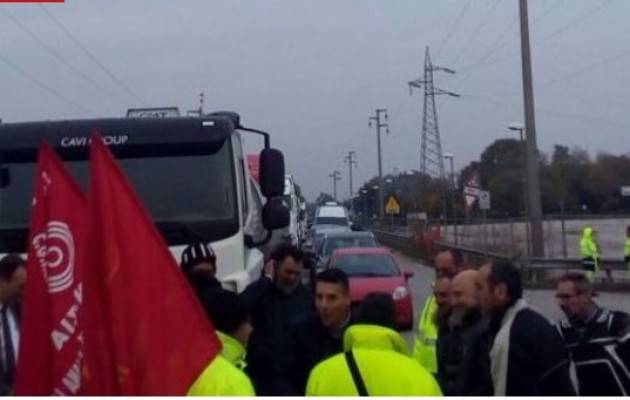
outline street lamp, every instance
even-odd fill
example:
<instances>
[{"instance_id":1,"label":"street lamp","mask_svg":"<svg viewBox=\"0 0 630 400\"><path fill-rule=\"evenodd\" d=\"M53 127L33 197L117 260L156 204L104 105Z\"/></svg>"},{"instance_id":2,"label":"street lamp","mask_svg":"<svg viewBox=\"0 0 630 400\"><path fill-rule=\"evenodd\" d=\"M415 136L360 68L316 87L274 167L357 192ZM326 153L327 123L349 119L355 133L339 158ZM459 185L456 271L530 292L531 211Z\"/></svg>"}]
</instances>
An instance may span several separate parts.
<instances>
[{"instance_id":1,"label":"street lamp","mask_svg":"<svg viewBox=\"0 0 630 400\"><path fill-rule=\"evenodd\" d=\"M452 210L453 219L454 225L453 223L454 242L457 246L458 243L457 226L456 201L456 196L455 194L456 190L456 186L454 170L454 153L444 153L443 158L450 161L451 190L451 194Z\"/></svg>"},{"instance_id":2,"label":"street lamp","mask_svg":"<svg viewBox=\"0 0 630 400\"><path fill-rule=\"evenodd\" d=\"M522 160L522 174L524 202L525 225L526 233L526 250L528 257L531 256L530 247L530 230L529 209L527 177L526 158L525 128L523 124L519 122L513 122L508 125L508 129L512 131L518 131L520 139L521 146Z\"/></svg>"},{"instance_id":3,"label":"street lamp","mask_svg":"<svg viewBox=\"0 0 630 400\"><path fill-rule=\"evenodd\" d=\"M524 138L523 139L524 131L525 129L523 124L518 122L514 122L510 124L509 123L508 129L514 131L519 131L520 135L520 141L522 142Z\"/></svg>"}]
</instances>

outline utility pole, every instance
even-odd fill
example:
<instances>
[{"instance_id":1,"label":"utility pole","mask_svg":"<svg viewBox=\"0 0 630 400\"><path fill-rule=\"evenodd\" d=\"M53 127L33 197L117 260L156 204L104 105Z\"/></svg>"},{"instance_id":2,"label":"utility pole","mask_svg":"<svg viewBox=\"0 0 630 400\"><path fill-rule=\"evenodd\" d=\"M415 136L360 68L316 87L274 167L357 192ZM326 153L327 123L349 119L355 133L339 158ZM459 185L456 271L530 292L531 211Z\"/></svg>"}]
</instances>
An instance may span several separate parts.
<instances>
[{"instance_id":1,"label":"utility pole","mask_svg":"<svg viewBox=\"0 0 630 400\"><path fill-rule=\"evenodd\" d=\"M448 159L450 162L450 176L451 196L453 224L454 242L456 246L458 244L457 225L456 196L456 189L457 187L454 170L454 155L451 153L445 153L443 156L444 159Z\"/></svg>"},{"instance_id":2,"label":"utility pole","mask_svg":"<svg viewBox=\"0 0 630 400\"><path fill-rule=\"evenodd\" d=\"M337 199L337 182L341 180L341 176L340 178L341 173L339 171L335 170L332 174L329 175L330 179L331 177L333 181L333 196L336 201Z\"/></svg>"},{"instance_id":3,"label":"utility pole","mask_svg":"<svg viewBox=\"0 0 630 400\"><path fill-rule=\"evenodd\" d=\"M445 175L443 157L436 104L435 103L435 96L440 95L445 95L453 97L460 97L458 94L435 87L434 82L433 72L438 71L445 72L449 74L455 74L455 71L449 68L437 66L432 64L429 47L427 45L425 52L424 74L422 78L417 79L408 83L411 95L414 88L419 89L424 87L423 116L421 146L420 169L422 173L431 177L436 177L443 181L445 180ZM443 213L445 221L447 217L446 195L445 190L442 190L442 203Z\"/></svg>"},{"instance_id":4,"label":"utility pole","mask_svg":"<svg viewBox=\"0 0 630 400\"><path fill-rule=\"evenodd\" d=\"M540 192L538 154L536 135L533 84L529 32L527 0L519 0L520 10L521 44L523 93L527 154L526 152L527 170L527 174L529 217L531 222L532 252L534 257L544 257L545 253L542 220L541 194Z\"/></svg>"},{"instance_id":5,"label":"utility pole","mask_svg":"<svg viewBox=\"0 0 630 400\"><path fill-rule=\"evenodd\" d=\"M379 218L382 222L384 219L384 185L382 173L382 163L381 140L381 128L386 128L386 133L389 134L390 132L388 123L381 123L381 115L383 115L386 122L388 118L387 109L376 109L376 116L369 116L369 127L371 127L373 121L375 122L377 135L378 168L379 185L378 183Z\"/></svg>"},{"instance_id":6,"label":"utility pole","mask_svg":"<svg viewBox=\"0 0 630 400\"><path fill-rule=\"evenodd\" d=\"M354 212L353 195L353 167L357 166L356 156L356 152L352 151L349 151L347 156L344 159L344 163L348 164L349 172L349 185L350 207L350 211Z\"/></svg>"}]
</instances>

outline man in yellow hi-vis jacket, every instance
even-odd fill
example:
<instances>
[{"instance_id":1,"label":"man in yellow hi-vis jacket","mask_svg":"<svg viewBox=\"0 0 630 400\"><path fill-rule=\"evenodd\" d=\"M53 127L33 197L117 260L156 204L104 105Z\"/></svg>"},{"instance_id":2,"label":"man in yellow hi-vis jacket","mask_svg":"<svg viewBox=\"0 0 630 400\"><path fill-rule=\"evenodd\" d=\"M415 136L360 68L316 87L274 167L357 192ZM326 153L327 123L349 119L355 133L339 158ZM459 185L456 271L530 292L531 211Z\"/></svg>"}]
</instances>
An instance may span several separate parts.
<instances>
[{"instance_id":1,"label":"man in yellow hi-vis jacket","mask_svg":"<svg viewBox=\"0 0 630 400\"><path fill-rule=\"evenodd\" d=\"M597 232L592 228L588 226L584 228L582 237L580 241L580 250L583 268L585 269L587 278L592 282L595 276L600 271L600 264L601 256L600 247L597 240ZM607 269L608 278L612 281L611 271Z\"/></svg>"},{"instance_id":2,"label":"man in yellow hi-vis jacket","mask_svg":"<svg viewBox=\"0 0 630 400\"><path fill-rule=\"evenodd\" d=\"M374 293L367 296L356 313L356 324L349 327L344 335L344 352L323 361L312 370L307 385L306 396L314 396L441 396L441 391L434 377L408 355L407 344L403 337L393 329L395 325L395 308L391 295L380 293Z\"/></svg>"},{"instance_id":3,"label":"man in yellow hi-vis jacket","mask_svg":"<svg viewBox=\"0 0 630 400\"><path fill-rule=\"evenodd\" d=\"M438 330L435 321L438 307L435 296L433 292L426 300L421 314L420 315L413 353L414 358L431 373L436 374L437 370L436 345ZM452 278L464 269L462 256L460 252L456 250L449 250L438 253L435 259L435 272L437 278L446 277Z\"/></svg>"},{"instance_id":4,"label":"man in yellow hi-vis jacket","mask_svg":"<svg viewBox=\"0 0 630 400\"><path fill-rule=\"evenodd\" d=\"M250 379L243 371L245 364L245 348L252 330L248 313L245 306L236 294L223 289L213 289L200 293L200 300L209 317L213 323L222 345L221 353L214 358L188 390L188 396L255 396L255 392Z\"/></svg>"}]
</instances>

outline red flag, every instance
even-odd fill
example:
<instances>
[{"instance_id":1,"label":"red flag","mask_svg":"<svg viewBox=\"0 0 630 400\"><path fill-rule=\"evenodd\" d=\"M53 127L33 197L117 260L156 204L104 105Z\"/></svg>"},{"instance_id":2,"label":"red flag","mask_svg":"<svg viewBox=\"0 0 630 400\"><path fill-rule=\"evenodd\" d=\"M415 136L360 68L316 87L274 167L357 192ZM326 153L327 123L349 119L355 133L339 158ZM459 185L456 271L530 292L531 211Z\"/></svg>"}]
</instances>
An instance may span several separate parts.
<instances>
[{"instance_id":1,"label":"red flag","mask_svg":"<svg viewBox=\"0 0 630 400\"><path fill-rule=\"evenodd\" d=\"M76 395L81 385L81 333L79 323L82 299L82 286L81 281L84 263L84 243L86 232L87 202L80 189L51 148L44 143L40 148L30 225L27 268L28 275L22 311L21 333L15 390L16 395Z\"/></svg>"},{"instance_id":2,"label":"red flag","mask_svg":"<svg viewBox=\"0 0 630 400\"><path fill-rule=\"evenodd\" d=\"M91 266L84 277L85 395L184 395L195 380L220 350L220 343L207 317L168 249L166 244L101 138L94 136L91 145L91 184L89 196Z\"/></svg>"}]
</instances>

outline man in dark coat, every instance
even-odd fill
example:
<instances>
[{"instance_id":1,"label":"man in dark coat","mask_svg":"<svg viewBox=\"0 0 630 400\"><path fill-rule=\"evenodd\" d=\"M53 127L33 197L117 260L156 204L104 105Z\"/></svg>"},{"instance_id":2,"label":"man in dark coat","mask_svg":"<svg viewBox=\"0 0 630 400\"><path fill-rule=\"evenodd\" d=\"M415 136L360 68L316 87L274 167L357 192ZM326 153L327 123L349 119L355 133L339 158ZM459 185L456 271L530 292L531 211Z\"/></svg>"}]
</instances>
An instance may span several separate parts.
<instances>
[{"instance_id":1,"label":"man in dark coat","mask_svg":"<svg viewBox=\"0 0 630 400\"><path fill-rule=\"evenodd\" d=\"M278 395L293 395L295 390L291 382L292 345L291 328L295 322L313 311L312 293L301 284L304 261L304 254L294 246L282 245L272 253L271 260L273 267L272 277L264 276L247 287L241 296L249 310L252 319L253 331L248 346L246 371L252 380L257 394L265 396Z\"/></svg>"},{"instance_id":2,"label":"man in dark coat","mask_svg":"<svg viewBox=\"0 0 630 400\"><path fill-rule=\"evenodd\" d=\"M492 339L492 346L490 350L490 369L495 396L560 396L576 395L569 376L569 363L558 334L550 323L540 314L529 308L522 296L522 286L519 272L513 264L506 262L493 262L483 266L480 270L476 282L478 295L482 312L491 318L489 332Z\"/></svg>"},{"instance_id":3,"label":"man in dark coat","mask_svg":"<svg viewBox=\"0 0 630 400\"><path fill-rule=\"evenodd\" d=\"M451 309L446 323L438 323L439 331L437 345L437 353L438 369L437 378L444 395L451 396L461 396L466 395L487 396L492 395L492 383L490 378L487 340L484 344L483 335L485 326L481 320L481 315L477 298L475 283L477 271L473 270L464 270L454 277L450 285L450 303Z\"/></svg>"},{"instance_id":4,"label":"man in dark coat","mask_svg":"<svg viewBox=\"0 0 630 400\"><path fill-rule=\"evenodd\" d=\"M19 348L20 326L20 305L27 277L25 260L18 255L12 254L6 256L0 260L0 376L0 395L8 395L12 394L16 364Z\"/></svg>"},{"instance_id":5,"label":"man in dark coat","mask_svg":"<svg viewBox=\"0 0 630 400\"><path fill-rule=\"evenodd\" d=\"M315 300L316 312L300 320L292 327L293 347L291 353L293 357L292 368L292 382L296 395L304 395L308 378L311 371L318 363L331 356L343 351L343 334L351 322L351 302L348 277L344 272L338 269L326 269L317 275L315 282Z\"/></svg>"},{"instance_id":6,"label":"man in dark coat","mask_svg":"<svg viewBox=\"0 0 630 400\"><path fill-rule=\"evenodd\" d=\"M610 310L599 307L593 300L594 293L591 282L583 273L569 273L559 279L556 296L560 306L567 318L557 323L556 327L570 356L575 372L575 385L580 396L630 396L630 315L623 312Z\"/></svg>"}]
</instances>

